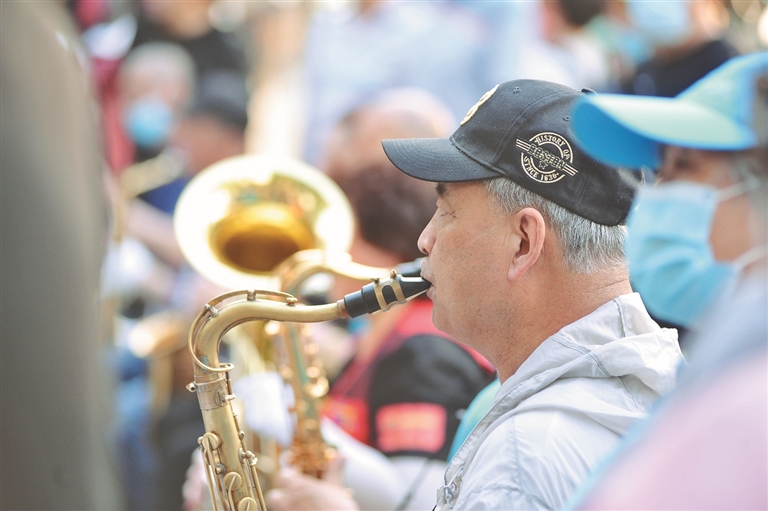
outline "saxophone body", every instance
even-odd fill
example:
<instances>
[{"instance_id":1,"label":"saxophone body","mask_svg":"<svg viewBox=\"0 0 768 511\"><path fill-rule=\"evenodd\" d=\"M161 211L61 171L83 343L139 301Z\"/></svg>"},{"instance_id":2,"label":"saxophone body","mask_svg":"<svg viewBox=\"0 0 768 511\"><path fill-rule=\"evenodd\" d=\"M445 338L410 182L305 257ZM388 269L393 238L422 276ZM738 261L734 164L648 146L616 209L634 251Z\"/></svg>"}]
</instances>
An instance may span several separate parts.
<instances>
[{"instance_id":1,"label":"saxophone body","mask_svg":"<svg viewBox=\"0 0 768 511\"><path fill-rule=\"evenodd\" d=\"M287 363L281 366L280 371L285 381L290 383L295 399L295 406L291 411L295 418L295 427L290 452L290 464L303 474L321 478L330 461L336 456L336 448L326 442L322 435L320 405L329 390L329 382L318 353L319 349L313 340L313 336L306 332L312 325L284 322L280 330L280 340L286 351ZM295 296L302 296L302 289L307 280L318 274L322 274L351 279L362 283L377 279L384 280L389 276L388 270L354 263L348 253L334 253L316 249L297 252L276 268L274 273L282 285L282 291Z\"/></svg>"},{"instance_id":2,"label":"saxophone body","mask_svg":"<svg viewBox=\"0 0 768 511\"><path fill-rule=\"evenodd\" d=\"M206 474L215 510L238 511L266 511L256 467L258 460L245 444L245 436L232 405L235 398L229 374L233 364L219 362L219 345L226 332L237 325L250 321L273 321L289 323L313 323L383 311L399 303L404 303L427 290L429 283L418 277L404 277L393 271L388 279L375 278L372 283L334 303L319 305L303 305L291 294L272 291L235 291L221 295L207 303L194 321L189 333L189 347L195 362L194 381L187 386L189 390L197 393L206 432L199 440L205 466ZM322 439L316 410L303 410L297 405L297 418L304 424L295 432L302 437L295 443L319 459L309 459L320 470L332 455ZM294 457L305 454L294 449ZM311 385L303 389L311 393ZM302 368L295 368L298 375Z\"/></svg>"}]
</instances>

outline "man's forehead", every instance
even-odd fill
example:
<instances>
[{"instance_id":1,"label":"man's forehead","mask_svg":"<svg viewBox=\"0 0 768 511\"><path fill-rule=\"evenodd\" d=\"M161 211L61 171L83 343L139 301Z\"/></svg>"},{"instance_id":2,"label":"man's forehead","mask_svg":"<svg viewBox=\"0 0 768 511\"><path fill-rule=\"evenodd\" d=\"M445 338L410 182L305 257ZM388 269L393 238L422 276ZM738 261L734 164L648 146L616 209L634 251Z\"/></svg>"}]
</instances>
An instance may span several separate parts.
<instances>
[{"instance_id":1,"label":"man's forehead","mask_svg":"<svg viewBox=\"0 0 768 511\"><path fill-rule=\"evenodd\" d=\"M467 193L472 194L475 189L484 188L484 181L464 181L462 182L443 182L437 183L435 188L439 198L448 199L456 199L463 198Z\"/></svg>"}]
</instances>

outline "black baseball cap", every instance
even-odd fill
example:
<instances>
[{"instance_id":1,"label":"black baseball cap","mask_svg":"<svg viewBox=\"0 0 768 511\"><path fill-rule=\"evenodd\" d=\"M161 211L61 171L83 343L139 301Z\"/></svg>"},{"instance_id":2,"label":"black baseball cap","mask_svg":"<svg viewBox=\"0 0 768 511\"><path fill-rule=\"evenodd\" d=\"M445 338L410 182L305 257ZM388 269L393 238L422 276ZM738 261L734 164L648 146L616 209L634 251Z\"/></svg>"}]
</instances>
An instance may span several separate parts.
<instances>
[{"instance_id":1,"label":"black baseball cap","mask_svg":"<svg viewBox=\"0 0 768 511\"><path fill-rule=\"evenodd\" d=\"M469 111L459 127L448 139L395 139L382 141L385 152L394 165L406 174L421 180L436 182L458 182L483 180L502 176L582 217L603 225L619 225L625 221L641 176L604 165L586 154L575 144L570 125L572 107L578 99L593 92L587 89L577 91L566 86L545 81L524 79L502 83L487 92Z\"/></svg>"}]
</instances>

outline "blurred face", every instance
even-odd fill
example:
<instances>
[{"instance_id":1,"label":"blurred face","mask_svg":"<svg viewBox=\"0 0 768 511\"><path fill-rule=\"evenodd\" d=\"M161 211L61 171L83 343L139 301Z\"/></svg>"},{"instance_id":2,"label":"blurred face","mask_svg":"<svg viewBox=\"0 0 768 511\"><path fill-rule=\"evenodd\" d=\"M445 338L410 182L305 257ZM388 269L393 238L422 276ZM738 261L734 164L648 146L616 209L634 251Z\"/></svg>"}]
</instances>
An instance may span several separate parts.
<instances>
[{"instance_id":1,"label":"blurred face","mask_svg":"<svg viewBox=\"0 0 768 511\"><path fill-rule=\"evenodd\" d=\"M658 183L678 181L688 181L723 189L738 183L731 170L728 153L696 150L670 146L665 149L663 163L658 174ZM716 259L721 261L734 260L754 245L753 235L757 220L748 196L746 193L719 203L713 218L709 241Z\"/></svg>"},{"instance_id":2,"label":"blurred face","mask_svg":"<svg viewBox=\"0 0 768 511\"><path fill-rule=\"evenodd\" d=\"M242 154L244 150L244 135L240 130L224 124L211 116L201 114L186 117L180 122L171 142L174 147L183 151L188 159L188 167L191 174L196 174L209 166L226 158Z\"/></svg>"},{"instance_id":3,"label":"blurred face","mask_svg":"<svg viewBox=\"0 0 768 511\"><path fill-rule=\"evenodd\" d=\"M504 316L497 313L501 286L507 282L506 248L509 235L508 216L502 213L492 202L483 184L475 182L438 185L437 211L419 238L419 249L427 255L422 267L422 276L433 284L426 294L433 302L433 321L436 327L458 340L483 352L482 341L485 331L500 321L505 321Z\"/></svg>"}]
</instances>

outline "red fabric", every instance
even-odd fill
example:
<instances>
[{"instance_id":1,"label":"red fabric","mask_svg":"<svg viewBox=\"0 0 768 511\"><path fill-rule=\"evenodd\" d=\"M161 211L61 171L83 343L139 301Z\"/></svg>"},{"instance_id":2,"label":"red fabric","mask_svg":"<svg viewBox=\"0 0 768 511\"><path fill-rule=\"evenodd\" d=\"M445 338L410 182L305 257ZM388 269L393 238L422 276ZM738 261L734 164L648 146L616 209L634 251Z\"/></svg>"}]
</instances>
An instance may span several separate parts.
<instances>
[{"instance_id":1,"label":"red fabric","mask_svg":"<svg viewBox=\"0 0 768 511\"><path fill-rule=\"evenodd\" d=\"M80 30L84 31L94 25L107 21L110 14L110 7L107 0L80 0L75 3L74 13L77 24Z\"/></svg>"},{"instance_id":2,"label":"red fabric","mask_svg":"<svg viewBox=\"0 0 768 511\"><path fill-rule=\"evenodd\" d=\"M359 398L338 396L329 397L323 404L323 414L332 420L346 432L354 438L364 443L370 443L370 435L368 418L369 412L368 403L364 400Z\"/></svg>"},{"instance_id":3,"label":"red fabric","mask_svg":"<svg viewBox=\"0 0 768 511\"><path fill-rule=\"evenodd\" d=\"M443 406L433 403L399 403L382 407L376 414L376 427L378 434L377 448L384 452L403 451L424 451L432 453L438 452L445 444L447 417L447 411Z\"/></svg>"},{"instance_id":4,"label":"red fabric","mask_svg":"<svg viewBox=\"0 0 768 511\"><path fill-rule=\"evenodd\" d=\"M402 337L402 341L412 336L429 334L449 338L434 326L431 316L432 304L430 300L426 299L418 299L413 302L414 312L403 321L397 325L393 335ZM495 369L487 359L473 349L455 341L453 341L464 349L472 356L476 363L490 373L495 372Z\"/></svg>"},{"instance_id":5,"label":"red fabric","mask_svg":"<svg viewBox=\"0 0 768 511\"><path fill-rule=\"evenodd\" d=\"M370 428L368 399L371 381L377 363L383 358L400 348L406 340L418 335L433 335L449 339L433 325L431 317L432 303L427 299L416 299L405 305L408 309L390 334L381 344L375 354L365 361L354 360L346 367L333 385L325 401L323 409L324 414L357 440L372 446ZM493 372L493 368L485 358L467 347L457 343L469 353L478 364L489 372ZM384 442L403 443L402 439L389 438ZM444 441L445 430L441 433Z\"/></svg>"},{"instance_id":6,"label":"red fabric","mask_svg":"<svg viewBox=\"0 0 768 511\"><path fill-rule=\"evenodd\" d=\"M133 162L135 154L135 147L124 131L121 120L121 115L117 85L117 76L123 60L108 60L93 58L92 63L94 76L98 92L102 118L103 140L107 162L112 171L117 174Z\"/></svg>"}]
</instances>

